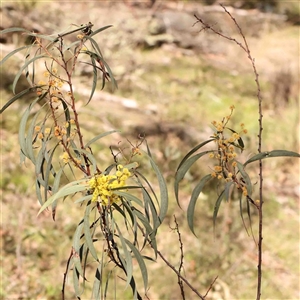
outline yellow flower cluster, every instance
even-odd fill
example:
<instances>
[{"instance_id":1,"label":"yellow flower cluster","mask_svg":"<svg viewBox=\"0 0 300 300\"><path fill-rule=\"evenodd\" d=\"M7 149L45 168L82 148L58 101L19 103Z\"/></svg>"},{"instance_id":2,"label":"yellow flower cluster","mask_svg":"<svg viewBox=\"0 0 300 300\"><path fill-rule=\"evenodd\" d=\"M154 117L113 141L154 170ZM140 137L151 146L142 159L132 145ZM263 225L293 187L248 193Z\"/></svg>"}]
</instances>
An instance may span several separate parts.
<instances>
[{"instance_id":1,"label":"yellow flower cluster","mask_svg":"<svg viewBox=\"0 0 300 300\"><path fill-rule=\"evenodd\" d=\"M73 127L71 132L70 130L70 134L68 137L66 136L67 132L67 130L70 126L75 124L75 123L74 119L70 119L69 121L65 122L63 126L58 125L54 127L54 134L57 139L61 141L65 138L65 139L66 142L70 142L70 140L74 139L77 133L77 131L76 127Z\"/></svg>"},{"instance_id":2,"label":"yellow flower cluster","mask_svg":"<svg viewBox=\"0 0 300 300\"><path fill-rule=\"evenodd\" d=\"M102 174L94 177L87 183L93 192L92 201L101 201L102 205L107 206L120 201L120 196L119 196L113 192L113 189L125 186L126 181L131 175L130 171L126 167L125 169L122 165L118 165L115 175L104 175Z\"/></svg>"},{"instance_id":3,"label":"yellow flower cluster","mask_svg":"<svg viewBox=\"0 0 300 300\"><path fill-rule=\"evenodd\" d=\"M37 136L39 139L43 139L45 135L48 135L51 131L52 130L48 127L44 129L41 126L37 125L36 125L34 129L34 130L37 134Z\"/></svg>"},{"instance_id":4,"label":"yellow flower cluster","mask_svg":"<svg viewBox=\"0 0 300 300\"><path fill-rule=\"evenodd\" d=\"M248 194L248 192L246 186L242 186L241 188L242 190L243 196L247 196Z\"/></svg>"},{"instance_id":5,"label":"yellow flower cluster","mask_svg":"<svg viewBox=\"0 0 300 300\"><path fill-rule=\"evenodd\" d=\"M73 157L74 156L70 157L68 152L63 152L63 154L58 157L63 161L64 164L69 164L67 163L73 162L74 166L77 167L81 164L81 159ZM71 153L70 155L72 155Z\"/></svg>"},{"instance_id":6,"label":"yellow flower cluster","mask_svg":"<svg viewBox=\"0 0 300 300\"><path fill-rule=\"evenodd\" d=\"M247 132L242 122L241 127L241 131L238 133L230 129L231 133L229 137L225 135L225 129L228 129L227 124L231 118L232 114L233 114L234 106L230 107L231 112L228 116L224 117L221 122L213 121L212 123L216 131L213 136L217 145L217 150L209 155L210 158L216 158L218 161L218 165L214 166L214 169L210 176L220 179L224 179L223 178L227 181L232 181L235 173L235 168L237 164L235 160L237 154L234 150L239 147L239 140L242 134Z\"/></svg>"},{"instance_id":7,"label":"yellow flower cluster","mask_svg":"<svg viewBox=\"0 0 300 300\"><path fill-rule=\"evenodd\" d=\"M60 154L60 159L63 160L64 164L67 164L70 160L69 154L66 152L64 152L61 156Z\"/></svg>"},{"instance_id":8,"label":"yellow flower cluster","mask_svg":"<svg viewBox=\"0 0 300 300\"><path fill-rule=\"evenodd\" d=\"M65 127L62 127L58 125L54 127L54 134L58 139L59 140L61 141L62 140L64 135L66 135L67 131Z\"/></svg>"},{"instance_id":9,"label":"yellow flower cluster","mask_svg":"<svg viewBox=\"0 0 300 300\"><path fill-rule=\"evenodd\" d=\"M40 80L38 83L38 85L44 86L48 86L49 88L53 88L53 90L56 90L62 88L63 84L63 82L59 77L57 74L57 70L56 68L52 68L51 73L49 71L45 71L43 74L43 76L48 80L44 81L45 80ZM41 95L42 93L42 88L39 88L37 91L37 95ZM52 90L51 92L53 92Z\"/></svg>"}]
</instances>

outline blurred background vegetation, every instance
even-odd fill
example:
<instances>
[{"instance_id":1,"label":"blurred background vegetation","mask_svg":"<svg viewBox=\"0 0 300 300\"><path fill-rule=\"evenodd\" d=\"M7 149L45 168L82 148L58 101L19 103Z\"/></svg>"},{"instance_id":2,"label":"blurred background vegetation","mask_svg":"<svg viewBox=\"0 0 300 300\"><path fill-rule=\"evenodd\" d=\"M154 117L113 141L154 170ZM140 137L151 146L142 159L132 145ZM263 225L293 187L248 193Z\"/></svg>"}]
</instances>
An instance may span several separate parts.
<instances>
[{"instance_id":1,"label":"blurred background vegetation","mask_svg":"<svg viewBox=\"0 0 300 300\"><path fill-rule=\"evenodd\" d=\"M118 81L119 90L98 91L89 106L85 106L91 80L91 69L83 67L77 70L75 86L86 138L111 129L120 129L122 133L107 139L94 150L105 167L112 161L108 147L130 146L126 139L135 144L139 133L145 133L149 144L172 190L174 171L179 161L190 148L211 135L210 123L228 114L230 105L237 107L230 127L235 128L243 121L250 132L245 139L246 149L240 158L245 160L257 150L257 103L254 77L246 56L238 47L206 32L199 33L193 14L197 14L234 37L239 38L234 27L215 1L144 1L46 2L32 1L1 1L1 29L14 26L49 34L91 21L96 28L111 24L115 26L98 37L101 48ZM0 186L2 198L1 215L1 283L0 296L4 299L60 299L62 281L75 227L82 215L81 207L72 203L72 199L66 200L59 208L56 222L52 221L50 212L36 217L39 208L34 189L34 171L30 164L20 165L17 133L21 115L31 99L22 99L1 116L1 177ZM253 1L226 1L245 33L260 74L264 104L264 150L287 149L299 152L299 1ZM234 201L224 204L219 213L216 236L213 235L212 214L216 190L209 186L197 204L196 231L198 240L188 231L184 212L178 208L171 191L169 215L159 234L159 248L175 265L179 264L179 248L177 236L170 227L174 227L173 215L176 214L184 244L185 258L185 275L201 293L205 292L215 276L219 277L208 298L213 299L254 299L256 283L256 245L244 230L239 214L238 203ZM275 159L265 162L264 266L263 299L299 299L299 162L291 159ZM151 270L149 299L178 299L179 292L176 277L159 261L148 265ZM21 53L1 67L1 107L12 95L11 84L22 59ZM180 197L183 208L186 209L191 191L198 179L209 171L209 160L202 160L188 175L182 186ZM1 36L2 57L26 41L23 36L13 35ZM130 291L121 292L118 299L130 299ZM254 235L256 232L256 210L252 214ZM23 78L19 90L28 86ZM69 299L72 299L72 287L68 285ZM257 172L253 169L253 181L258 179ZM188 292L188 299L195 298Z\"/></svg>"}]
</instances>

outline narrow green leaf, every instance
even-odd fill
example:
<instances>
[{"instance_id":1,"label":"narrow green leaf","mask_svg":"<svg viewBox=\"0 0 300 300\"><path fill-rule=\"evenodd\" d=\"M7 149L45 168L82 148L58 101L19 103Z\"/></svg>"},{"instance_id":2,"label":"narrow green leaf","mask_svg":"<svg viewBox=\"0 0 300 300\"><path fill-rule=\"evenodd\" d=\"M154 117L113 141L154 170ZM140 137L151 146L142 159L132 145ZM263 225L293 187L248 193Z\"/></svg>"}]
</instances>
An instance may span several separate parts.
<instances>
[{"instance_id":1,"label":"narrow green leaf","mask_svg":"<svg viewBox=\"0 0 300 300\"><path fill-rule=\"evenodd\" d=\"M113 91L114 89L118 89L118 85L117 82L114 77L112 71L109 66L104 60L103 62L106 68L110 78L112 86Z\"/></svg>"},{"instance_id":2,"label":"narrow green leaf","mask_svg":"<svg viewBox=\"0 0 300 300\"><path fill-rule=\"evenodd\" d=\"M60 33L56 39L55 38L54 43L58 42L60 38L74 33L77 32L82 31L88 28L90 28L94 25L90 23L89 24L83 25L74 29L73 30Z\"/></svg>"},{"instance_id":3,"label":"narrow green leaf","mask_svg":"<svg viewBox=\"0 0 300 300\"><path fill-rule=\"evenodd\" d=\"M26 134L25 136L26 130L26 126L31 110L36 103L40 100L40 96L33 101L25 111L21 119L19 127L19 133L18 135L20 148L24 156L28 157L28 154L26 144Z\"/></svg>"},{"instance_id":4,"label":"narrow green leaf","mask_svg":"<svg viewBox=\"0 0 300 300\"><path fill-rule=\"evenodd\" d=\"M120 191L125 190L127 191L131 189L141 189L144 187L138 186L122 186L124 187L111 188L112 191ZM114 179L110 180L112 181L116 180Z\"/></svg>"},{"instance_id":5,"label":"narrow green leaf","mask_svg":"<svg viewBox=\"0 0 300 300\"><path fill-rule=\"evenodd\" d=\"M215 204L214 208L213 217L213 221L214 227L215 229L215 224L219 209L222 201L225 195L225 190L223 190L219 196Z\"/></svg>"},{"instance_id":6,"label":"narrow green leaf","mask_svg":"<svg viewBox=\"0 0 300 300\"><path fill-rule=\"evenodd\" d=\"M54 195L55 194L58 192L60 185L60 180L63 173L64 167L61 167L56 174L53 185L52 190Z\"/></svg>"},{"instance_id":7,"label":"narrow green leaf","mask_svg":"<svg viewBox=\"0 0 300 300\"><path fill-rule=\"evenodd\" d=\"M56 172L55 174L54 168L52 164L52 161L55 151L57 148L59 144L58 142L54 147L54 148L50 150L50 156L49 156L45 154L46 161L47 163L45 173L45 202L47 198L47 192L49 187L49 183L50 175L52 172L54 179L56 176ZM47 141L43 142L43 148L44 146L46 150L46 142ZM53 210L53 207L52 208Z\"/></svg>"},{"instance_id":8,"label":"narrow green leaf","mask_svg":"<svg viewBox=\"0 0 300 300\"><path fill-rule=\"evenodd\" d=\"M261 160L266 158L281 157L300 157L300 154L292 151L284 150L273 150L269 152L262 152L253 156L244 163L244 167L245 166L250 163Z\"/></svg>"},{"instance_id":9,"label":"narrow green leaf","mask_svg":"<svg viewBox=\"0 0 300 300\"><path fill-rule=\"evenodd\" d=\"M41 206L42 206L44 202L42 196L41 190L40 187L40 183L38 179L36 179L35 182L36 194L39 202Z\"/></svg>"},{"instance_id":10,"label":"narrow green leaf","mask_svg":"<svg viewBox=\"0 0 300 300\"><path fill-rule=\"evenodd\" d=\"M247 172L245 171L244 166L244 165L237 161L235 162L237 162L237 166L242 177L245 182L247 190L248 196L251 197L252 193L252 185L251 180Z\"/></svg>"},{"instance_id":11,"label":"narrow green leaf","mask_svg":"<svg viewBox=\"0 0 300 300\"><path fill-rule=\"evenodd\" d=\"M154 161L151 156L150 150L147 144L148 157L150 161L152 167L156 174L158 180L160 191L160 210L158 218L159 218L159 224L156 225L158 226L154 228L154 230L158 228L163 221L167 213L168 207L168 192L166 183L164 178L158 167Z\"/></svg>"},{"instance_id":12,"label":"narrow green leaf","mask_svg":"<svg viewBox=\"0 0 300 300\"><path fill-rule=\"evenodd\" d=\"M118 236L121 242L125 258L125 264L127 280L126 281L126 288L130 283L133 276L133 271L132 258L130 253L127 248L126 244L126 240L123 236L116 222L115 224L118 232Z\"/></svg>"},{"instance_id":13,"label":"narrow green leaf","mask_svg":"<svg viewBox=\"0 0 300 300\"><path fill-rule=\"evenodd\" d=\"M46 166L46 172L44 172L44 166L47 161L45 151L46 153L46 143L43 143L41 148L36 158L35 162L35 166L36 180L38 184L36 192L37 193L37 197L41 199L39 200L42 206L47 199L47 197L50 190L53 193L57 192L52 188L48 186L49 178L49 177L52 166L51 163ZM41 184L44 188L44 202L42 199L42 195L41 197L40 192L41 194L40 187ZM55 207L55 203L53 203L52 206L52 210L54 213ZM56 174L53 170L54 174L54 178Z\"/></svg>"},{"instance_id":14,"label":"narrow green leaf","mask_svg":"<svg viewBox=\"0 0 300 300\"><path fill-rule=\"evenodd\" d=\"M31 87L29 88L28 88L22 91L16 95L14 96L1 108L0 113L0 114L4 112L7 108L17 100L21 98L23 96L34 91L35 90L37 89L32 87Z\"/></svg>"},{"instance_id":15,"label":"narrow green leaf","mask_svg":"<svg viewBox=\"0 0 300 300\"><path fill-rule=\"evenodd\" d=\"M43 111L41 107L35 114L31 121L29 126L27 130L27 134L25 142L25 144L27 156L35 165L35 160L33 141L33 136L35 133L35 128L37 121L38 118L41 112ZM45 149L45 145L44 143L44 148L42 154L44 156ZM30 106L33 107L33 106L34 105Z\"/></svg>"},{"instance_id":16,"label":"narrow green leaf","mask_svg":"<svg viewBox=\"0 0 300 300\"><path fill-rule=\"evenodd\" d=\"M30 33L30 31L24 28L16 27L12 27L10 28L5 29L1 31L0 30L0 34L3 34L13 32L17 32L21 31Z\"/></svg>"},{"instance_id":17,"label":"narrow green leaf","mask_svg":"<svg viewBox=\"0 0 300 300\"><path fill-rule=\"evenodd\" d=\"M79 260L80 264L80 268L82 265L82 273L80 273L83 279L84 279L82 283L82 290L83 292L85 288L85 284L87 280L85 275L88 267L88 262L89 250L86 244L87 243L83 243L80 248L79 254L79 258L77 254L76 257ZM83 235L82 238L84 235L83 233Z\"/></svg>"},{"instance_id":18,"label":"narrow green leaf","mask_svg":"<svg viewBox=\"0 0 300 300\"><path fill-rule=\"evenodd\" d=\"M63 173L64 167L61 167L56 174L53 185L52 190L52 194L56 194L58 191L60 184L60 180ZM53 220L55 220L55 214L58 201L58 199L57 199L52 202L52 212ZM48 199L48 197L45 197L45 201L49 200Z\"/></svg>"},{"instance_id":19,"label":"narrow green leaf","mask_svg":"<svg viewBox=\"0 0 300 300\"><path fill-rule=\"evenodd\" d=\"M87 195L80 198L75 201L74 203L79 203L89 200L91 200L93 195L91 194L89 195Z\"/></svg>"},{"instance_id":20,"label":"narrow green leaf","mask_svg":"<svg viewBox=\"0 0 300 300\"><path fill-rule=\"evenodd\" d=\"M85 279L83 270L81 264L81 260L79 256L78 257L78 253L76 253L73 257L72 259L74 264L74 266L77 270L79 274L79 276L80 274L82 278Z\"/></svg>"},{"instance_id":21,"label":"narrow green leaf","mask_svg":"<svg viewBox=\"0 0 300 300\"><path fill-rule=\"evenodd\" d=\"M94 58L99 57L97 56L102 57L103 57L102 53L98 44L91 36L86 36L86 37L90 42L92 46L92 47L95 51L95 53L94 53L90 51L84 51L88 53L87 54L94 56Z\"/></svg>"},{"instance_id":22,"label":"narrow green leaf","mask_svg":"<svg viewBox=\"0 0 300 300\"><path fill-rule=\"evenodd\" d=\"M93 288L93 292L91 300L99 300L103 299L102 294L102 289L103 275L104 257L104 243L103 245L102 253L101 258L101 260L98 266L98 273L96 270L95 278L95 282L97 287L99 288L95 287ZM97 292L96 294L95 296L95 292Z\"/></svg>"},{"instance_id":23,"label":"narrow green leaf","mask_svg":"<svg viewBox=\"0 0 300 300\"><path fill-rule=\"evenodd\" d=\"M92 206L91 203L93 202L89 201L87 204L84 216L84 229L85 239L87 246L93 257L96 261L99 261L98 258L96 250L93 243L90 226L89 219Z\"/></svg>"},{"instance_id":24,"label":"narrow green leaf","mask_svg":"<svg viewBox=\"0 0 300 300\"><path fill-rule=\"evenodd\" d=\"M229 181L231 182L227 182L225 185L225 188L224 193L225 201L228 201L229 199L230 191L231 187L234 183L233 181Z\"/></svg>"},{"instance_id":25,"label":"narrow green leaf","mask_svg":"<svg viewBox=\"0 0 300 300\"><path fill-rule=\"evenodd\" d=\"M242 152L244 149L244 143L241 137L238 139L238 145L237 145L233 143L232 144L237 147L241 149ZM231 132L239 134L236 132L236 131L228 127L225 127L231 131Z\"/></svg>"},{"instance_id":26,"label":"narrow green leaf","mask_svg":"<svg viewBox=\"0 0 300 300\"><path fill-rule=\"evenodd\" d=\"M240 147L241 151L243 151L245 147L244 144L243 140L241 137L238 139L238 143Z\"/></svg>"},{"instance_id":27,"label":"narrow green leaf","mask_svg":"<svg viewBox=\"0 0 300 300\"><path fill-rule=\"evenodd\" d=\"M174 188L175 195L178 206L180 207L179 198L179 184L193 164L200 158L205 155L209 153L214 152L214 150L209 150L197 154L191 157L184 160L185 161L181 163L179 168L177 169L175 177Z\"/></svg>"},{"instance_id":28,"label":"narrow green leaf","mask_svg":"<svg viewBox=\"0 0 300 300\"><path fill-rule=\"evenodd\" d=\"M30 74L29 70L29 66L28 66L24 69L25 77L29 85L30 86L34 86L35 71L35 65L33 62L32 67L31 74ZM30 56L30 53L32 49L33 45L32 43L31 46L26 52L24 63L25 63L29 60ZM41 49L39 47L34 55L35 57L38 52L40 53ZM29 76L31 75L31 77Z\"/></svg>"},{"instance_id":29,"label":"narrow green leaf","mask_svg":"<svg viewBox=\"0 0 300 300\"><path fill-rule=\"evenodd\" d=\"M152 186L145 176L137 170L135 170L135 174L138 175L136 178L138 181L139 185L147 189L149 188L149 189L153 195L157 204L159 205L159 201L154 189L153 188ZM144 180L147 186L148 187L144 187L143 183L142 183L141 179Z\"/></svg>"},{"instance_id":30,"label":"narrow green leaf","mask_svg":"<svg viewBox=\"0 0 300 300\"><path fill-rule=\"evenodd\" d=\"M96 136L88 142L85 146L85 148L87 148L96 141L104 137L113 133L118 132L117 130L112 130L98 135Z\"/></svg>"},{"instance_id":31,"label":"narrow green leaf","mask_svg":"<svg viewBox=\"0 0 300 300\"><path fill-rule=\"evenodd\" d=\"M40 182L43 187L45 187L44 174L43 167L45 160L44 155L45 147L41 147L39 152L38 153L36 160L34 164L35 164L35 173L37 178Z\"/></svg>"},{"instance_id":32,"label":"narrow green leaf","mask_svg":"<svg viewBox=\"0 0 300 300\"><path fill-rule=\"evenodd\" d=\"M15 89L19 79L21 76L23 72L28 66L29 65L35 61L42 58L46 58L47 56L43 54L42 55L38 55L31 59L26 62L21 68L16 75L13 82L12 89L13 93L15 93Z\"/></svg>"},{"instance_id":33,"label":"narrow green leaf","mask_svg":"<svg viewBox=\"0 0 300 300\"><path fill-rule=\"evenodd\" d=\"M91 164L92 164L92 168L91 173L94 174L96 173L97 169L97 162L95 158L90 152L83 149L77 148L73 148L74 151L80 153L84 154L88 159Z\"/></svg>"},{"instance_id":34,"label":"narrow green leaf","mask_svg":"<svg viewBox=\"0 0 300 300\"><path fill-rule=\"evenodd\" d=\"M50 42L54 42L56 38L55 36L55 38L48 35L39 34L31 32L26 34L29 36L36 37L46 40L49 40Z\"/></svg>"},{"instance_id":35,"label":"narrow green leaf","mask_svg":"<svg viewBox=\"0 0 300 300\"><path fill-rule=\"evenodd\" d=\"M38 215L48 207L56 200L66 196L72 195L78 192L80 192L86 190L87 187L85 185L81 185L77 184L74 182L72 182L72 183L65 186L56 193L54 194L49 198L47 200L40 209L38 213ZM82 180L80 181L84 181L86 180Z\"/></svg>"},{"instance_id":36,"label":"narrow green leaf","mask_svg":"<svg viewBox=\"0 0 300 300\"><path fill-rule=\"evenodd\" d=\"M104 300L108 299L107 298L107 296L108 288L109 280L113 272L113 270L110 270L107 276L105 284L104 293Z\"/></svg>"},{"instance_id":37,"label":"narrow green leaf","mask_svg":"<svg viewBox=\"0 0 300 300\"><path fill-rule=\"evenodd\" d=\"M205 145L215 140L216 139L210 139L208 140L203 142L191 149L184 157L180 163L177 169L177 172L178 170L185 161L194 153Z\"/></svg>"},{"instance_id":38,"label":"narrow green leaf","mask_svg":"<svg viewBox=\"0 0 300 300\"><path fill-rule=\"evenodd\" d=\"M93 69L93 78L91 91L90 96L86 104L87 105L88 105L92 98L96 89L97 85L98 78L97 80L98 74L97 68L96 64L97 65L95 60L91 55L90 59L91 57L91 62Z\"/></svg>"},{"instance_id":39,"label":"narrow green leaf","mask_svg":"<svg viewBox=\"0 0 300 300\"><path fill-rule=\"evenodd\" d=\"M135 196L129 193L120 191L121 190L115 190L115 192L114 193L126 199L127 200L128 200L132 201L136 203L142 207L143 207L143 204L141 200Z\"/></svg>"},{"instance_id":40,"label":"narrow green leaf","mask_svg":"<svg viewBox=\"0 0 300 300\"><path fill-rule=\"evenodd\" d=\"M150 211L151 211L153 227L156 228L159 226L159 222L158 215L155 205L152 199L151 198L150 194L148 193L146 189L142 189L143 199L144 199L144 203L145 209L148 205L150 207Z\"/></svg>"},{"instance_id":41,"label":"narrow green leaf","mask_svg":"<svg viewBox=\"0 0 300 300\"><path fill-rule=\"evenodd\" d=\"M89 56L94 58L97 61L101 61L105 67L108 73L111 80L112 86L114 88L118 88L118 87L117 83L109 66L103 58L102 54L100 54L101 52L99 47L97 43L91 38L87 37L91 42L93 47L97 53L96 53L89 51L88 51L83 52L89 55ZM105 80L104 81L103 83L105 84ZM105 78L103 76L103 79L105 79ZM103 85L102 88L104 87Z\"/></svg>"},{"instance_id":42,"label":"narrow green leaf","mask_svg":"<svg viewBox=\"0 0 300 300\"><path fill-rule=\"evenodd\" d=\"M125 222L129 221L128 220L128 218L125 212L125 210L128 214L130 218L131 222L131 226L134 226L135 222L136 224L136 220L135 216L132 211L130 203L128 203L122 196L122 203L123 207L121 208L118 204L114 203L113 204L114 209L120 213L124 219Z\"/></svg>"},{"instance_id":43,"label":"narrow green leaf","mask_svg":"<svg viewBox=\"0 0 300 300\"><path fill-rule=\"evenodd\" d=\"M252 228L252 221L251 216L250 205L250 201L249 203L248 198L247 196L246 202L247 210L247 214L249 221L249 225L251 233L251 235L253 239L255 242L256 243Z\"/></svg>"},{"instance_id":44,"label":"narrow green leaf","mask_svg":"<svg viewBox=\"0 0 300 300\"><path fill-rule=\"evenodd\" d=\"M96 271L93 285L92 294L92 298L90 299L96 300L100 300L101 298L101 291L102 273L102 266L101 268L102 263L97 267Z\"/></svg>"},{"instance_id":45,"label":"narrow green leaf","mask_svg":"<svg viewBox=\"0 0 300 300\"><path fill-rule=\"evenodd\" d=\"M28 156L26 146L26 134L25 136L26 129L26 125L28 118L30 114L30 105L25 111L21 119L19 127L19 133L18 135L20 148L22 153L27 157Z\"/></svg>"},{"instance_id":46,"label":"narrow green leaf","mask_svg":"<svg viewBox=\"0 0 300 300\"><path fill-rule=\"evenodd\" d=\"M80 249L80 238L82 234L84 224L84 220L82 219L77 226L77 227L74 234L73 239L72 245L76 253L79 253Z\"/></svg>"},{"instance_id":47,"label":"narrow green leaf","mask_svg":"<svg viewBox=\"0 0 300 300\"><path fill-rule=\"evenodd\" d=\"M71 186L66 186L57 192L54 198L57 199L74 194L78 192L85 191L87 187L85 185L81 185L78 184Z\"/></svg>"},{"instance_id":48,"label":"narrow green leaf","mask_svg":"<svg viewBox=\"0 0 300 300\"><path fill-rule=\"evenodd\" d=\"M203 189L206 183L212 178L210 174L204 176L196 186L193 191L191 197L188 207L187 212L187 219L189 227L193 234L196 236L195 232L194 231L194 218L195 206L199 196Z\"/></svg>"},{"instance_id":49,"label":"narrow green leaf","mask_svg":"<svg viewBox=\"0 0 300 300\"><path fill-rule=\"evenodd\" d=\"M80 298L81 292L80 294L79 278L79 274L80 274L76 267L74 265L73 274L73 285L75 294L78 300L82 299Z\"/></svg>"},{"instance_id":50,"label":"narrow green leaf","mask_svg":"<svg viewBox=\"0 0 300 300\"><path fill-rule=\"evenodd\" d=\"M127 203L122 198L122 208L118 205L114 203L112 205L114 208L114 212L119 212L122 217L124 221L126 229L129 233L130 228L133 233L135 232L136 224L136 222L133 214ZM129 225L128 215L124 212L127 212L129 215L131 223Z\"/></svg>"},{"instance_id":51,"label":"narrow green leaf","mask_svg":"<svg viewBox=\"0 0 300 300\"><path fill-rule=\"evenodd\" d=\"M81 43L82 41L80 40L76 40L78 41L73 42L70 44L64 45L63 48L63 52L67 51L71 49L75 46ZM73 48L76 49L76 48L77 47Z\"/></svg>"},{"instance_id":52,"label":"narrow green leaf","mask_svg":"<svg viewBox=\"0 0 300 300\"><path fill-rule=\"evenodd\" d=\"M134 163L127 164L122 167L129 169L127 170L134 170L139 167L139 164L136 162L132 162Z\"/></svg>"},{"instance_id":53,"label":"narrow green leaf","mask_svg":"<svg viewBox=\"0 0 300 300\"><path fill-rule=\"evenodd\" d=\"M127 202L122 196L122 204L123 204L122 208L115 204L116 210L123 216L125 225L126 226L126 230L129 231L128 224L134 236L134 242L135 244L137 240L138 228L138 224L137 219L129 202ZM131 222L131 224L129 224L129 219L127 215L127 213L129 215Z\"/></svg>"},{"instance_id":54,"label":"narrow green leaf","mask_svg":"<svg viewBox=\"0 0 300 300\"><path fill-rule=\"evenodd\" d=\"M70 113L69 108L67 104L63 99L59 98L59 99L61 102L62 103L65 117L65 121L68 122L70 121ZM67 132L66 136L69 137L70 137L71 127L69 123L69 126L67 128Z\"/></svg>"},{"instance_id":55,"label":"narrow green leaf","mask_svg":"<svg viewBox=\"0 0 300 300\"><path fill-rule=\"evenodd\" d=\"M32 46L24 46L19 48L18 48L14 50L5 56L0 62L0 66L7 60L16 53Z\"/></svg>"},{"instance_id":56,"label":"narrow green leaf","mask_svg":"<svg viewBox=\"0 0 300 300\"><path fill-rule=\"evenodd\" d=\"M140 252L129 240L125 239L126 243L130 248L134 255L138 263L142 276L144 284L144 288L146 292L147 291L148 281L148 274L146 265Z\"/></svg>"},{"instance_id":57,"label":"narrow green leaf","mask_svg":"<svg viewBox=\"0 0 300 300\"><path fill-rule=\"evenodd\" d=\"M157 249L156 234L156 230L154 230L151 226L151 225L145 216L137 209L133 209L133 212L142 223L145 229L145 237L144 237L147 241L148 243L148 236L150 237L150 241L155 254L155 257L157 257ZM144 243L145 245L145 242Z\"/></svg>"},{"instance_id":58,"label":"narrow green leaf","mask_svg":"<svg viewBox=\"0 0 300 300\"><path fill-rule=\"evenodd\" d=\"M20 151L20 165L21 165L25 162L26 158L26 157L22 151Z\"/></svg>"},{"instance_id":59,"label":"narrow green leaf","mask_svg":"<svg viewBox=\"0 0 300 300\"><path fill-rule=\"evenodd\" d=\"M113 163L115 164L112 164L105 169L103 173L104 175L108 175L111 171L113 168L117 166L117 163Z\"/></svg>"},{"instance_id":60,"label":"narrow green leaf","mask_svg":"<svg viewBox=\"0 0 300 300\"><path fill-rule=\"evenodd\" d=\"M102 27L92 32L89 36L90 37L91 37L109 28L113 26L114 25L108 25L103 27Z\"/></svg>"},{"instance_id":61,"label":"narrow green leaf","mask_svg":"<svg viewBox=\"0 0 300 300\"><path fill-rule=\"evenodd\" d=\"M250 235L247 228L243 215L243 203L242 205L243 194L240 190L239 192L239 202L240 214L242 221L244 227L248 236L250 236Z\"/></svg>"},{"instance_id":62,"label":"narrow green leaf","mask_svg":"<svg viewBox=\"0 0 300 300\"><path fill-rule=\"evenodd\" d=\"M117 89L118 87L118 85L113 75L112 71L109 66L103 58L99 56L100 62L101 60L104 65L109 75L109 77L111 81L112 87L113 89ZM103 87L104 89L104 86Z\"/></svg>"}]
</instances>

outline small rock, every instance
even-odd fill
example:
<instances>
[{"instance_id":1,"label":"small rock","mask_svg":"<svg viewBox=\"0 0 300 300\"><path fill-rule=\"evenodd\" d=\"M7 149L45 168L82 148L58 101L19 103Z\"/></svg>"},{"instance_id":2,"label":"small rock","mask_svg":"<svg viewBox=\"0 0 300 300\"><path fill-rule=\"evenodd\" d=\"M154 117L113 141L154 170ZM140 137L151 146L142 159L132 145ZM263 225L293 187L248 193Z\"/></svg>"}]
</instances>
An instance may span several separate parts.
<instances>
[{"instance_id":1,"label":"small rock","mask_svg":"<svg viewBox=\"0 0 300 300\"><path fill-rule=\"evenodd\" d=\"M155 35L162 34L166 33L166 27L162 19L154 18L150 21L149 25L148 30L151 35Z\"/></svg>"},{"instance_id":2,"label":"small rock","mask_svg":"<svg viewBox=\"0 0 300 300\"><path fill-rule=\"evenodd\" d=\"M170 34L159 34L159 35L152 36L154 35L149 35L144 38L145 47L147 48L151 48L158 47L165 43L171 43L175 42L175 41L174 37Z\"/></svg>"}]
</instances>

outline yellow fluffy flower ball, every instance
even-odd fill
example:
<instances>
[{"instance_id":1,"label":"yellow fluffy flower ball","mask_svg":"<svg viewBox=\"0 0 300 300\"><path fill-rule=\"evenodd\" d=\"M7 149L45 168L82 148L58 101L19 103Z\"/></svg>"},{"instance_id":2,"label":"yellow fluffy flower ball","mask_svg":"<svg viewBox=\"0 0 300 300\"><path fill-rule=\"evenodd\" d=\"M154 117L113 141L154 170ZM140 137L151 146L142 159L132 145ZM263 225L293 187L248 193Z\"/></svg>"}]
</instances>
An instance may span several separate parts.
<instances>
[{"instance_id":1,"label":"yellow fluffy flower ball","mask_svg":"<svg viewBox=\"0 0 300 300\"><path fill-rule=\"evenodd\" d=\"M122 165L118 165L115 175L106 175L102 174L94 177L89 180L88 184L93 193L92 201L98 201L102 203L102 205L107 206L120 201L120 196L114 193L113 189L117 188L124 187L127 179L131 176L131 174L128 169L123 167Z\"/></svg>"}]
</instances>

